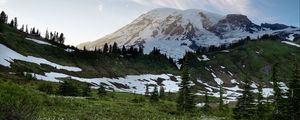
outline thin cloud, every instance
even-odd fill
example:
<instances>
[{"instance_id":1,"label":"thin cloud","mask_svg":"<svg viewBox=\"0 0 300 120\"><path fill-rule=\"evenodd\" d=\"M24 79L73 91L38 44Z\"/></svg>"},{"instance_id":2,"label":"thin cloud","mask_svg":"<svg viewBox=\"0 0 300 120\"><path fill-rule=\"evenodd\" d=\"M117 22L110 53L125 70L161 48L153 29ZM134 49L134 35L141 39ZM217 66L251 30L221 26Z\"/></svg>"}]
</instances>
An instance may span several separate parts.
<instances>
[{"instance_id":1,"label":"thin cloud","mask_svg":"<svg viewBox=\"0 0 300 120\"><path fill-rule=\"evenodd\" d=\"M216 10L225 14L232 13L236 13L243 14L252 15L256 13L252 8L251 10L251 4L250 0L128 0L138 4L153 7L168 7L180 9L188 9L192 8L199 9Z\"/></svg>"},{"instance_id":2,"label":"thin cloud","mask_svg":"<svg viewBox=\"0 0 300 120\"><path fill-rule=\"evenodd\" d=\"M7 1L5 0L0 0L0 7L4 7L5 6Z\"/></svg>"},{"instance_id":3,"label":"thin cloud","mask_svg":"<svg viewBox=\"0 0 300 120\"><path fill-rule=\"evenodd\" d=\"M101 12L103 11L103 6L104 5L100 4L98 6L98 11Z\"/></svg>"}]
</instances>

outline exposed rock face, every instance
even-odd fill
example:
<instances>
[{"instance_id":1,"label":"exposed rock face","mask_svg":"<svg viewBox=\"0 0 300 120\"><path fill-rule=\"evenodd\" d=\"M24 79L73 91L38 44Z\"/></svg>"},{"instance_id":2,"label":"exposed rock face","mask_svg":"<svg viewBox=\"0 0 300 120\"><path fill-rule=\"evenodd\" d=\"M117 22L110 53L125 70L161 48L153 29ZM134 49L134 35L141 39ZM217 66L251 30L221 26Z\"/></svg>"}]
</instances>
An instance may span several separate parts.
<instances>
[{"instance_id":1,"label":"exposed rock face","mask_svg":"<svg viewBox=\"0 0 300 120\"><path fill-rule=\"evenodd\" d=\"M272 30L276 30L285 29L289 27L289 26L282 24L275 23L275 24L264 23L260 25L262 26L262 27L271 29Z\"/></svg>"},{"instance_id":2,"label":"exposed rock face","mask_svg":"<svg viewBox=\"0 0 300 120\"><path fill-rule=\"evenodd\" d=\"M278 34L284 32L283 37L289 36L293 30L299 30L299 28L293 28L278 24L264 24L261 26L255 24L249 20L247 16L238 14L231 14L224 16L202 10L188 9L190 10L181 10L166 8L159 8L142 15L131 23L111 34L97 40L93 42L83 43L78 46L80 48L86 47L87 49L94 50L95 47L102 48L105 43L112 44L115 42L118 43L119 47L126 46L126 47L135 46L139 46L144 47L144 53L150 53L154 46L162 51L161 52L176 59L183 57L186 51L193 51L202 46L206 47L212 45L219 46L222 44L228 44L249 36L252 38L256 38L265 34ZM282 28L290 29L290 31L287 31ZM281 32L277 29L282 29ZM271 31L276 30L278 31Z\"/></svg>"},{"instance_id":3,"label":"exposed rock face","mask_svg":"<svg viewBox=\"0 0 300 120\"><path fill-rule=\"evenodd\" d=\"M233 31L238 30L247 31L245 32L253 33L262 30L262 27L259 26L253 23L249 20L247 16L243 15L235 14L230 14L226 16L227 17L221 20L216 24L209 29L211 31L215 33L221 38L224 33Z\"/></svg>"}]
</instances>

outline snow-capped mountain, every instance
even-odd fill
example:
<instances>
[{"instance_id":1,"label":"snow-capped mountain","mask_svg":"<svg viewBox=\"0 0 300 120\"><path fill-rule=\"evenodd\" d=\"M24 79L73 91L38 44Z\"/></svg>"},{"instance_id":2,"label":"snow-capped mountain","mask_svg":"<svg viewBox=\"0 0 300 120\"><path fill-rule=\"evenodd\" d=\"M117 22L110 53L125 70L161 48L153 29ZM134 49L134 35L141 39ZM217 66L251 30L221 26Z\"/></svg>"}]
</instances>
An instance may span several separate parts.
<instances>
[{"instance_id":1,"label":"snow-capped mountain","mask_svg":"<svg viewBox=\"0 0 300 120\"><path fill-rule=\"evenodd\" d=\"M147 13L142 15L131 23L111 34L92 42L82 43L78 47L82 49L86 46L86 49L94 50L95 48L102 48L105 43L112 44L115 42L121 47L123 45L127 47L132 46L140 46L144 47L144 52L148 53L155 47L160 49L162 53L177 59L182 57L188 51L195 51L199 46L206 47L212 45L218 46L224 44L234 42L248 36L255 38L264 34L275 34L284 33L283 37L297 36L296 34L300 34L299 28L291 27L279 24L267 24L257 25L250 21L246 15L232 14L224 16L202 10L191 9L187 10L182 10L167 8L161 8L159 9L155 9Z\"/></svg>"}]
</instances>

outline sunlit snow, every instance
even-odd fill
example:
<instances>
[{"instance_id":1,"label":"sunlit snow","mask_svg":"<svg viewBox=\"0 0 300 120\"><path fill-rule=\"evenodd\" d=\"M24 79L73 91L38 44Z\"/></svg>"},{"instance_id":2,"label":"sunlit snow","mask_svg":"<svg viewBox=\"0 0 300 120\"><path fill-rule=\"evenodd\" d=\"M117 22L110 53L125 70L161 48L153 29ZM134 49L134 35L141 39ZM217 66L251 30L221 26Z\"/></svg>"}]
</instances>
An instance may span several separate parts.
<instances>
[{"instance_id":1,"label":"sunlit snow","mask_svg":"<svg viewBox=\"0 0 300 120\"><path fill-rule=\"evenodd\" d=\"M31 56L24 56L3 45L1 43L0 45L0 65L7 66L5 67L10 67L11 62L13 62L15 60L19 60L27 62L39 64L39 65L44 64L54 67L58 69L62 69L70 71L72 71L76 72L81 71L81 69L77 67L65 66L54 63L42 58L39 58Z\"/></svg>"}]
</instances>

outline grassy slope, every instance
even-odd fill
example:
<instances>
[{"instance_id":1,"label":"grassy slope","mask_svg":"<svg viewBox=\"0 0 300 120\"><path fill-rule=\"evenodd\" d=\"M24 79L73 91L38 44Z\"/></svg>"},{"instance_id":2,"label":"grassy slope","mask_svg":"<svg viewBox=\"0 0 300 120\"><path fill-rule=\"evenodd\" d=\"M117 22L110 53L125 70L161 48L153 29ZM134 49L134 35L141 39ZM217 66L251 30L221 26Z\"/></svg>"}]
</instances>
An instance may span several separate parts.
<instances>
[{"instance_id":1,"label":"grassy slope","mask_svg":"<svg viewBox=\"0 0 300 120\"><path fill-rule=\"evenodd\" d=\"M26 69L36 73L41 73L49 71L54 71L64 73L81 77L104 77L102 76L111 77L122 76L130 74L141 74L150 73L155 74L166 73L170 73L177 74L178 72L177 68L173 65L165 58L161 56L155 57L147 55L143 55L134 57L126 57L124 58L118 55L111 54L109 55L103 54L99 54L92 56L79 56L74 53L70 53L66 52L63 48L59 47L55 47L46 45L41 45L31 41L25 39L25 37L32 37L25 34L9 27L6 25L4 25L4 31L0 38L0 43L5 45L21 54L44 58L48 60L62 65L75 66L82 68L84 71L75 73L63 70L56 70L49 66L44 66L42 67L31 64L26 63L19 61L18 63L14 63L14 70Z\"/></svg>"},{"instance_id":2,"label":"grassy slope","mask_svg":"<svg viewBox=\"0 0 300 120\"><path fill-rule=\"evenodd\" d=\"M227 83L232 79L243 80L247 74L253 81L258 81L259 77L263 77L263 81L268 81L271 75L272 66L276 63L280 64L279 65L280 75L281 81L287 81L291 77L292 73L293 65L293 61L295 58L300 62L300 49L296 47L281 43L280 41L266 40L261 41L250 41L243 45L229 50L229 53L219 52L214 52L206 54L211 60L204 62L199 62L195 56L191 55L193 59L191 61L192 66L191 70L192 76L195 80L197 78L212 84L216 84L215 83L212 76L208 71L204 69L205 67L210 68L214 71L215 74ZM227 71L229 71L235 75L232 78ZM227 68L223 69L219 66L224 66ZM245 65L245 68L242 66Z\"/></svg>"}]
</instances>

